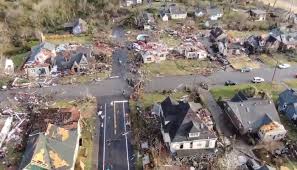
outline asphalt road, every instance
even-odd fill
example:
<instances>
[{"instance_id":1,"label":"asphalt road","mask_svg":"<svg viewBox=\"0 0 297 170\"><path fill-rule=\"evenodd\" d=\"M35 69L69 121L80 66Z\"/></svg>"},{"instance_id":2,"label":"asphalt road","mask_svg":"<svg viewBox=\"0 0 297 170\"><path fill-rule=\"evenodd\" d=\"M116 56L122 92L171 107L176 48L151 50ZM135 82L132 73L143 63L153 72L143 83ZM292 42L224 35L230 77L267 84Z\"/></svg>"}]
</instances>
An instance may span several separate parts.
<instances>
[{"instance_id":1,"label":"asphalt road","mask_svg":"<svg viewBox=\"0 0 297 170\"><path fill-rule=\"evenodd\" d=\"M166 89L172 89L181 88L184 86L192 86L200 83L201 82L206 82L212 86L223 86L226 80L232 80L238 83L250 83L253 77L257 76L266 79L264 80L271 83L274 71L274 68L262 68L260 69L256 69L246 73L242 73L237 71L227 72L221 71L213 74L207 77L199 75L176 76L158 77L152 79L147 82L144 89L148 92L158 91ZM274 81L279 82L289 79L294 79L297 72L297 67L293 67L286 69L276 69L275 75L274 77Z\"/></svg>"},{"instance_id":2,"label":"asphalt road","mask_svg":"<svg viewBox=\"0 0 297 170\"><path fill-rule=\"evenodd\" d=\"M249 83L254 76L259 76L264 78L266 82L271 82L274 69L270 68L263 68L261 69L256 69L248 73L243 73L235 71L229 72L223 72L223 71L215 73L208 77L197 75L177 76L157 77L147 81L145 84L145 91L150 92L154 91L158 91L166 89L170 89L181 88L186 85L191 86L198 83L203 82L208 82L209 85L215 86L219 86L224 85L225 80L232 80L238 83ZM109 79L94 83L74 85L60 85L48 87L41 88L27 89L20 89L5 91L1 92L0 101L5 100L10 93L14 93L20 91L32 93L33 92L37 92L41 94L54 94L58 98L70 98L81 97L89 95L98 96L96 97L105 96L121 95L123 90L124 89L128 90L129 88L126 82L123 78L119 77L120 78ZM297 67L293 67L286 69L276 69L274 81L280 82L289 79L294 79L297 72Z\"/></svg>"},{"instance_id":3,"label":"asphalt road","mask_svg":"<svg viewBox=\"0 0 297 170\"><path fill-rule=\"evenodd\" d=\"M98 112L102 113L99 115L100 123L99 148L98 169L103 170L107 169L118 170L131 170L135 169L134 165L133 152L132 146L130 142L130 129L126 125L127 120L126 119L126 115L128 112L128 101L120 96L104 96L106 97L101 97L98 104L101 107L98 107Z\"/></svg>"}]
</instances>

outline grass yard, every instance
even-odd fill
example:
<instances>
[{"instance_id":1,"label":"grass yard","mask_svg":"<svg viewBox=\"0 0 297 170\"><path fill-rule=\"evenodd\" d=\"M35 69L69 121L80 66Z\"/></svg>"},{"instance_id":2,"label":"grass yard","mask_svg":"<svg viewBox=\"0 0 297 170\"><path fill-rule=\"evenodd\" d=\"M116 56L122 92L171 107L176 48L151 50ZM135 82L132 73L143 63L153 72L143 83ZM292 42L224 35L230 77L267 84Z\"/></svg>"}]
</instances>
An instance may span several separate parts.
<instances>
[{"instance_id":1,"label":"grass yard","mask_svg":"<svg viewBox=\"0 0 297 170\"><path fill-rule=\"evenodd\" d=\"M164 94L158 92L152 93L147 93L143 94L137 102L135 101L130 101L130 108L135 108L135 107L137 104L138 103L145 108L147 108L153 105L154 103L163 101L167 96L170 96L174 98L175 99L179 99L188 94L182 91L178 91L174 93L170 93Z\"/></svg>"},{"instance_id":2,"label":"grass yard","mask_svg":"<svg viewBox=\"0 0 297 170\"><path fill-rule=\"evenodd\" d=\"M178 47L180 45L181 41L178 37L175 37L167 35L161 35L160 37L160 41L165 44L170 48Z\"/></svg>"},{"instance_id":3,"label":"grass yard","mask_svg":"<svg viewBox=\"0 0 297 170\"><path fill-rule=\"evenodd\" d=\"M199 73L204 72L208 69L210 70L217 69L217 66L213 64L208 60L189 60L179 59L177 60L167 60L160 63L156 63L144 64L143 68L142 68L144 71L149 77L153 77L157 75L185 75Z\"/></svg>"},{"instance_id":4,"label":"grass yard","mask_svg":"<svg viewBox=\"0 0 297 170\"><path fill-rule=\"evenodd\" d=\"M5 86L7 86L9 82L13 80L13 77L3 76L5 77L0 77L0 87Z\"/></svg>"},{"instance_id":5,"label":"grass yard","mask_svg":"<svg viewBox=\"0 0 297 170\"><path fill-rule=\"evenodd\" d=\"M296 125L293 124L292 121L288 120L286 116L282 114L280 114L280 118L282 123L285 127L285 128L288 132L287 133L288 138L294 141L297 141L297 129Z\"/></svg>"},{"instance_id":6,"label":"grass yard","mask_svg":"<svg viewBox=\"0 0 297 170\"><path fill-rule=\"evenodd\" d=\"M293 88L297 88L297 80L286 80L283 82L289 86L289 87Z\"/></svg>"},{"instance_id":7,"label":"grass yard","mask_svg":"<svg viewBox=\"0 0 297 170\"><path fill-rule=\"evenodd\" d=\"M229 86L214 88L210 90L210 91L216 100L220 97L221 97L224 99L229 99L233 97L238 91L252 86L253 87L254 87L258 90L256 91L260 91L262 90L267 92L271 95L273 100L275 101L277 99L278 95L281 91L285 89L282 85L278 84L265 83L262 83L258 84L241 84L233 86Z\"/></svg>"},{"instance_id":8,"label":"grass yard","mask_svg":"<svg viewBox=\"0 0 297 170\"><path fill-rule=\"evenodd\" d=\"M68 35L45 35L45 37L46 41L54 44L71 43L79 43L83 44L90 43L92 41L92 37L87 35L75 36L70 34Z\"/></svg>"},{"instance_id":9,"label":"grass yard","mask_svg":"<svg viewBox=\"0 0 297 170\"><path fill-rule=\"evenodd\" d=\"M235 38L242 38L244 39L249 37L253 35L257 35L266 34L268 33L264 31L242 31L231 30L227 31L227 34L232 37Z\"/></svg>"},{"instance_id":10,"label":"grass yard","mask_svg":"<svg viewBox=\"0 0 297 170\"><path fill-rule=\"evenodd\" d=\"M62 77L59 79L59 83L62 84L72 84L70 83L77 84L85 84L93 81L94 79L99 78L102 80L107 78L110 74L110 72L101 72L101 73L85 75L73 75Z\"/></svg>"},{"instance_id":11,"label":"grass yard","mask_svg":"<svg viewBox=\"0 0 297 170\"><path fill-rule=\"evenodd\" d=\"M296 65L297 63L297 62L291 59L290 58L290 57L285 55L285 54L278 53L276 54L272 55L274 56L269 56L265 54L261 54L259 57L260 60L265 64L271 67L275 67L278 64L282 64L287 63L292 65Z\"/></svg>"},{"instance_id":12,"label":"grass yard","mask_svg":"<svg viewBox=\"0 0 297 170\"><path fill-rule=\"evenodd\" d=\"M24 52L26 53L22 53L14 55L10 57L13 61L14 62L15 70L20 69L20 68L25 61L29 53L30 52Z\"/></svg>"},{"instance_id":13,"label":"grass yard","mask_svg":"<svg viewBox=\"0 0 297 170\"><path fill-rule=\"evenodd\" d=\"M255 69L260 68L259 62L258 64L257 62L252 60L247 56L241 56L239 57L229 57L227 58L231 65L234 69L239 70L239 69L247 67Z\"/></svg>"}]
</instances>

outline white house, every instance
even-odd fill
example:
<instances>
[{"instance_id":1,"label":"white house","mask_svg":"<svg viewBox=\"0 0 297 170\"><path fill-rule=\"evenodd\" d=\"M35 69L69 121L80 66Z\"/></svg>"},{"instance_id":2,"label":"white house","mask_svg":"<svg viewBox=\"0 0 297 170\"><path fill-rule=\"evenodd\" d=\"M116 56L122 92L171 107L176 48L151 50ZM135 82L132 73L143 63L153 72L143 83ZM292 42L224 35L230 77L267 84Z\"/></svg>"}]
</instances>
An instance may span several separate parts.
<instances>
[{"instance_id":1,"label":"white house","mask_svg":"<svg viewBox=\"0 0 297 170\"><path fill-rule=\"evenodd\" d=\"M198 49L194 51L185 51L185 57L188 59L203 59L207 58L207 53L208 55L207 51L200 49Z\"/></svg>"},{"instance_id":2,"label":"white house","mask_svg":"<svg viewBox=\"0 0 297 170\"><path fill-rule=\"evenodd\" d=\"M170 6L169 8L170 18L174 20L185 19L187 16L187 12L185 8L185 7L182 6L178 6L174 5L175 6Z\"/></svg>"},{"instance_id":3,"label":"white house","mask_svg":"<svg viewBox=\"0 0 297 170\"><path fill-rule=\"evenodd\" d=\"M206 11L208 16L210 20L214 21L217 20L223 16L223 12L220 8L216 7L210 7L212 8L207 8L207 9Z\"/></svg>"},{"instance_id":4,"label":"white house","mask_svg":"<svg viewBox=\"0 0 297 170\"><path fill-rule=\"evenodd\" d=\"M148 52L144 52L142 55L142 58L144 63L158 63L162 61L165 61L166 59L166 57L168 53L167 51L146 51Z\"/></svg>"},{"instance_id":5,"label":"white house","mask_svg":"<svg viewBox=\"0 0 297 170\"><path fill-rule=\"evenodd\" d=\"M5 62L4 70L5 74L13 74L14 72L14 64L12 60L10 59L6 59Z\"/></svg>"},{"instance_id":6,"label":"white house","mask_svg":"<svg viewBox=\"0 0 297 170\"><path fill-rule=\"evenodd\" d=\"M177 156L194 155L198 153L202 150L206 150L213 151L216 146L217 137L212 129L209 129L196 113L194 113L190 107L189 103L181 101L178 102L168 97L161 103L160 115L161 121L161 131L164 141L169 148L172 154L176 154Z\"/></svg>"},{"instance_id":7,"label":"white house","mask_svg":"<svg viewBox=\"0 0 297 170\"><path fill-rule=\"evenodd\" d=\"M124 6L131 7L129 6L140 4L142 3L142 0L124 0Z\"/></svg>"},{"instance_id":8,"label":"white house","mask_svg":"<svg viewBox=\"0 0 297 170\"><path fill-rule=\"evenodd\" d=\"M201 8L197 8L195 11L195 16L198 17L203 17L205 15L206 11L205 10Z\"/></svg>"},{"instance_id":9,"label":"white house","mask_svg":"<svg viewBox=\"0 0 297 170\"><path fill-rule=\"evenodd\" d=\"M262 142L268 142L277 141L283 139L286 135L287 132L283 125L275 121L273 121L269 123L264 125L259 129L258 134Z\"/></svg>"},{"instance_id":10,"label":"white house","mask_svg":"<svg viewBox=\"0 0 297 170\"><path fill-rule=\"evenodd\" d=\"M163 21L168 21L169 19L168 14L163 11L160 12L160 17L162 20Z\"/></svg>"}]
</instances>

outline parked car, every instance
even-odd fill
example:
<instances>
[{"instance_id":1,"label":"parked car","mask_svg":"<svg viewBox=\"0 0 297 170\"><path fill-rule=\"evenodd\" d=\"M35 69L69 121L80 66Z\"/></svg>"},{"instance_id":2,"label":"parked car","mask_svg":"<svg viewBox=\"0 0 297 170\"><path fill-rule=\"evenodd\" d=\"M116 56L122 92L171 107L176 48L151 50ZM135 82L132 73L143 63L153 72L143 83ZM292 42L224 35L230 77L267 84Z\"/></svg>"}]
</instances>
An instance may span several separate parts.
<instances>
[{"instance_id":1,"label":"parked car","mask_svg":"<svg viewBox=\"0 0 297 170\"><path fill-rule=\"evenodd\" d=\"M264 78L258 77L254 77L252 80L253 83L260 83L265 81Z\"/></svg>"},{"instance_id":2,"label":"parked car","mask_svg":"<svg viewBox=\"0 0 297 170\"><path fill-rule=\"evenodd\" d=\"M278 68L283 69L289 68L290 66L290 64L280 64L279 63Z\"/></svg>"},{"instance_id":3,"label":"parked car","mask_svg":"<svg viewBox=\"0 0 297 170\"><path fill-rule=\"evenodd\" d=\"M230 86L237 85L237 83L231 80L227 80L225 83L225 86Z\"/></svg>"},{"instance_id":4,"label":"parked car","mask_svg":"<svg viewBox=\"0 0 297 170\"><path fill-rule=\"evenodd\" d=\"M240 71L241 72L248 72L252 71L252 68L248 67L243 67L245 68L241 68Z\"/></svg>"}]
</instances>

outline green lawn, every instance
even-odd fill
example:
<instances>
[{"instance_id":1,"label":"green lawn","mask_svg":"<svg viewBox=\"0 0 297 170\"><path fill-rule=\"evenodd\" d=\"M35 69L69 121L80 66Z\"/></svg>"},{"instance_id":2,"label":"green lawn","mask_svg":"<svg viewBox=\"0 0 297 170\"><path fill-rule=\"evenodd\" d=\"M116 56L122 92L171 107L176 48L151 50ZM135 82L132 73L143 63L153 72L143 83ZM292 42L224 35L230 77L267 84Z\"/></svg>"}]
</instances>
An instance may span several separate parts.
<instances>
[{"instance_id":1,"label":"green lawn","mask_svg":"<svg viewBox=\"0 0 297 170\"><path fill-rule=\"evenodd\" d=\"M213 64L208 60L192 60L179 59L175 60L167 60L160 63L156 63L144 64L142 69L146 72L149 77L153 77L157 75L185 75L199 73L204 72L207 70L212 70L217 68L217 66Z\"/></svg>"},{"instance_id":2,"label":"green lawn","mask_svg":"<svg viewBox=\"0 0 297 170\"><path fill-rule=\"evenodd\" d=\"M286 80L283 82L289 86L289 87L293 88L297 88L297 80Z\"/></svg>"},{"instance_id":3,"label":"green lawn","mask_svg":"<svg viewBox=\"0 0 297 170\"><path fill-rule=\"evenodd\" d=\"M179 46L181 42L181 40L179 38L167 35L161 35L160 40L161 42L165 44L169 47L173 48Z\"/></svg>"},{"instance_id":4,"label":"green lawn","mask_svg":"<svg viewBox=\"0 0 297 170\"><path fill-rule=\"evenodd\" d=\"M5 86L7 86L9 82L13 80L13 77L9 77L5 76L6 77L0 77L0 87Z\"/></svg>"},{"instance_id":5,"label":"green lawn","mask_svg":"<svg viewBox=\"0 0 297 170\"><path fill-rule=\"evenodd\" d=\"M13 60L15 67L15 69L20 69L20 68L25 61L29 53L30 52L24 52L26 53L22 53L11 56L12 61Z\"/></svg>"},{"instance_id":6,"label":"green lawn","mask_svg":"<svg viewBox=\"0 0 297 170\"><path fill-rule=\"evenodd\" d=\"M288 132L287 134L289 139L294 140L292 141L297 141L297 129L296 125L293 124L292 121L288 120L286 116L282 114L280 114L280 118L282 123L285 127L285 128Z\"/></svg>"},{"instance_id":7,"label":"green lawn","mask_svg":"<svg viewBox=\"0 0 297 170\"><path fill-rule=\"evenodd\" d=\"M231 31L227 31L227 34L235 38L247 38L253 35L259 35L267 33L266 31L243 31L229 30Z\"/></svg>"},{"instance_id":8,"label":"green lawn","mask_svg":"<svg viewBox=\"0 0 297 170\"><path fill-rule=\"evenodd\" d=\"M281 91L285 89L282 85L278 84L265 83L261 83L259 84L241 84L233 86L227 86L215 88L211 89L210 91L216 100L220 97L221 97L224 99L229 99L233 97L238 91L252 86L253 87L254 87L258 90L256 91L260 91L262 90L268 92L271 96L272 94L272 99L275 101L277 99L278 95Z\"/></svg>"},{"instance_id":9,"label":"green lawn","mask_svg":"<svg viewBox=\"0 0 297 170\"><path fill-rule=\"evenodd\" d=\"M87 35L76 36L72 35L64 35L66 36L60 35L56 35L58 36L52 35L46 35L48 36L44 36L46 37L46 41L54 44L71 43L79 43L83 44L90 43L92 41L92 37Z\"/></svg>"},{"instance_id":10,"label":"green lawn","mask_svg":"<svg viewBox=\"0 0 297 170\"><path fill-rule=\"evenodd\" d=\"M259 56L259 59L265 64L272 67L275 67L277 63L277 61L273 58L272 57L265 54L263 54Z\"/></svg>"},{"instance_id":11,"label":"green lawn","mask_svg":"<svg viewBox=\"0 0 297 170\"><path fill-rule=\"evenodd\" d=\"M154 103L163 101L167 96L170 96L174 98L175 99L179 99L184 96L188 94L182 91L178 91L175 93L171 93L163 94L158 92L152 93L147 93L143 94L137 102L133 101L130 101L130 108L134 108L136 105L138 103L145 108L147 108L153 105Z\"/></svg>"},{"instance_id":12,"label":"green lawn","mask_svg":"<svg viewBox=\"0 0 297 170\"><path fill-rule=\"evenodd\" d=\"M292 65L296 65L297 63L297 62L285 54L279 53L275 53L277 54L274 54L270 56L269 56L265 54L261 54L259 57L260 60L265 64L271 67L274 67L279 64L283 64L287 63Z\"/></svg>"},{"instance_id":13,"label":"green lawn","mask_svg":"<svg viewBox=\"0 0 297 170\"><path fill-rule=\"evenodd\" d=\"M72 82L74 84L84 84L92 82L94 79L99 78L102 80L107 78L110 74L110 72L101 72L101 73L85 75L73 75L62 77L59 79L59 83L62 84L70 84Z\"/></svg>"}]
</instances>

